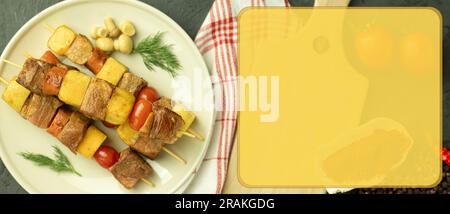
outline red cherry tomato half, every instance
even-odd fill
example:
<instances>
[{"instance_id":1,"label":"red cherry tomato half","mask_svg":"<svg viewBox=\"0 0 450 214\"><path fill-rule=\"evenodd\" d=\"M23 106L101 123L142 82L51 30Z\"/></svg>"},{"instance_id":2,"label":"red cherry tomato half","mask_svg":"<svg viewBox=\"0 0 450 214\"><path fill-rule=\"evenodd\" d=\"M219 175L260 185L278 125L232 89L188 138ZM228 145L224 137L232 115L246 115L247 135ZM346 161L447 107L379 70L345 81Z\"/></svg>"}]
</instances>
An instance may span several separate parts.
<instances>
[{"instance_id":1,"label":"red cherry tomato half","mask_svg":"<svg viewBox=\"0 0 450 214\"><path fill-rule=\"evenodd\" d=\"M117 128L117 125L112 124L105 121L102 122L105 127L110 128Z\"/></svg>"},{"instance_id":2,"label":"red cherry tomato half","mask_svg":"<svg viewBox=\"0 0 450 214\"><path fill-rule=\"evenodd\" d=\"M104 168L108 168L115 164L119 159L120 156L118 152L113 148L109 146L103 145L99 147L99 149L95 152L94 157L94 158L97 162L100 165Z\"/></svg>"},{"instance_id":3,"label":"red cherry tomato half","mask_svg":"<svg viewBox=\"0 0 450 214\"><path fill-rule=\"evenodd\" d=\"M144 87L140 92L137 98L139 100L146 100L152 103L159 98L158 92L154 89L154 88L146 86L148 87Z\"/></svg>"},{"instance_id":4,"label":"red cherry tomato half","mask_svg":"<svg viewBox=\"0 0 450 214\"><path fill-rule=\"evenodd\" d=\"M146 120L148 116L152 111L152 103L146 100L138 100L135 104L133 110L130 115L129 120L129 124L131 128L137 131L142 127Z\"/></svg>"}]
</instances>

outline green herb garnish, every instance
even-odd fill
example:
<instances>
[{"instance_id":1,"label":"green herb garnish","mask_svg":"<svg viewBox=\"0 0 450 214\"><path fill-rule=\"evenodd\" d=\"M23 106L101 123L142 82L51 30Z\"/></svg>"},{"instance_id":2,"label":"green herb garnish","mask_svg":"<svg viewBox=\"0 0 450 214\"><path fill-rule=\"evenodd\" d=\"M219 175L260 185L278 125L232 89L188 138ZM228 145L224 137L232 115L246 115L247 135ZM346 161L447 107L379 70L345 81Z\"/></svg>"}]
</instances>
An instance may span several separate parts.
<instances>
[{"instance_id":1,"label":"green herb garnish","mask_svg":"<svg viewBox=\"0 0 450 214\"><path fill-rule=\"evenodd\" d=\"M68 159L64 154L57 146L53 146L55 159L50 158L44 155L26 152L19 153L22 157L35 163L39 166L45 166L59 173L64 172L68 172L73 173L79 176L81 176L81 174L76 171Z\"/></svg>"},{"instance_id":2,"label":"green herb garnish","mask_svg":"<svg viewBox=\"0 0 450 214\"><path fill-rule=\"evenodd\" d=\"M137 46L133 52L140 54L146 67L150 70L154 70L154 67L158 67L168 72L173 76L176 76L177 72L181 67L177 58L172 51L172 45L168 44L164 44L162 38L165 33L159 32L154 35L151 35L139 42Z\"/></svg>"}]
</instances>

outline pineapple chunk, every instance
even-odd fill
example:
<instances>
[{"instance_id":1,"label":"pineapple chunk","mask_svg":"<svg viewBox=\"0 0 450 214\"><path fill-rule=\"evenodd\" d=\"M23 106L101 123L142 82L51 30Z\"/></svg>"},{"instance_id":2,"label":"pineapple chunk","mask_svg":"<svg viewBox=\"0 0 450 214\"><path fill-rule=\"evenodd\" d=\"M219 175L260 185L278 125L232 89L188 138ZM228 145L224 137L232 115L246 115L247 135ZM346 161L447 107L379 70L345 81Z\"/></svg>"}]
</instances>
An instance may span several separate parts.
<instances>
[{"instance_id":1,"label":"pineapple chunk","mask_svg":"<svg viewBox=\"0 0 450 214\"><path fill-rule=\"evenodd\" d=\"M124 123L127 119L129 115L132 110L134 104L135 98L131 93L123 89L119 88L115 88L107 106L107 110L106 114L105 121L115 125L119 125Z\"/></svg>"},{"instance_id":2,"label":"pineapple chunk","mask_svg":"<svg viewBox=\"0 0 450 214\"><path fill-rule=\"evenodd\" d=\"M55 30L52 35L49 39L47 44L48 48L54 52L59 55L64 55L71 45L75 39L76 37L76 33L74 32L68 27L64 25L62 25L55 29Z\"/></svg>"},{"instance_id":3,"label":"pineapple chunk","mask_svg":"<svg viewBox=\"0 0 450 214\"><path fill-rule=\"evenodd\" d=\"M122 76L127 70L127 68L112 57L109 57L106 61L96 77L104 80L107 81L115 86L116 86L122 77Z\"/></svg>"},{"instance_id":4,"label":"pineapple chunk","mask_svg":"<svg viewBox=\"0 0 450 214\"><path fill-rule=\"evenodd\" d=\"M5 90L2 96L2 99L14 109L15 111L20 112L25 102L30 94L30 91L18 83L16 81L17 77L14 77L10 82L6 89Z\"/></svg>"},{"instance_id":5,"label":"pineapple chunk","mask_svg":"<svg viewBox=\"0 0 450 214\"><path fill-rule=\"evenodd\" d=\"M91 158L97 150L102 144L106 139L107 137L103 132L93 125L91 125L87 130L85 135L83 139L79 145L77 149L78 152L87 158Z\"/></svg>"},{"instance_id":6,"label":"pineapple chunk","mask_svg":"<svg viewBox=\"0 0 450 214\"><path fill-rule=\"evenodd\" d=\"M58 97L60 100L69 105L71 105L77 108L80 108L82 102L86 92L91 79L90 77L78 71L74 70L69 70L65 76L62 82Z\"/></svg>"},{"instance_id":7,"label":"pineapple chunk","mask_svg":"<svg viewBox=\"0 0 450 214\"><path fill-rule=\"evenodd\" d=\"M134 144L139 136L139 135L138 131L135 130L130 127L129 124L128 119L127 121L118 127L117 130L119 136L126 144L130 146Z\"/></svg>"},{"instance_id":8,"label":"pineapple chunk","mask_svg":"<svg viewBox=\"0 0 450 214\"><path fill-rule=\"evenodd\" d=\"M181 137L183 134L182 132L186 131L189 127L194 121L195 119L195 115L191 112L187 110L186 110L184 106L178 103L171 109L174 111L174 112L181 116L184 122L184 124L177 133L177 137Z\"/></svg>"}]
</instances>

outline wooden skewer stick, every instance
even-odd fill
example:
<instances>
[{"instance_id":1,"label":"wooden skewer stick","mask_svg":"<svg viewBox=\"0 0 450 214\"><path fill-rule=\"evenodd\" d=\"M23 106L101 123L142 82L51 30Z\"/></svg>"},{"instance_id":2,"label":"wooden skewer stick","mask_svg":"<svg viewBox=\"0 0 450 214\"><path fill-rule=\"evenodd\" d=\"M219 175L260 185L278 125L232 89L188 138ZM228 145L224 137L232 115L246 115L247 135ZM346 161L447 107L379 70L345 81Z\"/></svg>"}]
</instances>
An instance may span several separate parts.
<instances>
[{"instance_id":1,"label":"wooden skewer stick","mask_svg":"<svg viewBox=\"0 0 450 214\"><path fill-rule=\"evenodd\" d=\"M189 128L186 132L194 136L196 136L194 137L200 140L200 141L204 141L204 137L199 133L193 129Z\"/></svg>"},{"instance_id":2,"label":"wooden skewer stick","mask_svg":"<svg viewBox=\"0 0 450 214\"><path fill-rule=\"evenodd\" d=\"M26 51L25 51L22 53L25 58L33 58L31 54L30 54Z\"/></svg>"},{"instance_id":3,"label":"wooden skewer stick","mask_svg":"<svg viewBox=\"0 0 450 214\"><path fill-rule=\"evenodd\" d=\"M180 133L189 137L194 138L198 138L196 136L186 131L179 131Z\"/></svg>"},{"instance_id":4,"label":"wooden skewer stick","mask_svg":"<svg viewBox=\"0 0 450 214\"><path fill-rule=\"evenodd\" d=\"M55 30L53 27L48 24L46 24L44 25L47 30L51 32L54 32Z\"/></svg>"},{"instance_id":5,"label":"wooden skewer stick","mask_svg":"<svg viewBox=\"0 0 450 214\"><path fill-rule=\"evenodd\" d=\"M3 58L3 62L4 62L11 65L20 69L22 69L22 66L18 64L8 60L4 59Z\"/></svg>"},{"instance_id":6,"label":"wooden skewer stick","mask_svg":"<svg viewBox=\"0 0 450 214\"><path fill-rule=\"evenodd\" d=\"M153 187L157 186L151 181L145 178L141 178L142 181L146 184L152 187Z\"/></svg>"},{"instance_id":7,"label":"wooden skewer stick","mask_svg":"<svg viewBox=\"0 0 450 214\"><path fill-rule=\"evenodd\" d=\"M0 77L0 81L7 86L9 83L9 82L4 79L5 78Z\"/></svg>"},{"instance_id":8,"label":"wooden skewer stick","mask_svg":"<svg viewBox=\"0 0 450 214\"><path fill-rule=\"evenodd\" d=\"M187 164L187 161L182 158L172 151L165 147L162 147L163 152L164 151L179 161L184 164Z\"/></svg>"}]
</instances>

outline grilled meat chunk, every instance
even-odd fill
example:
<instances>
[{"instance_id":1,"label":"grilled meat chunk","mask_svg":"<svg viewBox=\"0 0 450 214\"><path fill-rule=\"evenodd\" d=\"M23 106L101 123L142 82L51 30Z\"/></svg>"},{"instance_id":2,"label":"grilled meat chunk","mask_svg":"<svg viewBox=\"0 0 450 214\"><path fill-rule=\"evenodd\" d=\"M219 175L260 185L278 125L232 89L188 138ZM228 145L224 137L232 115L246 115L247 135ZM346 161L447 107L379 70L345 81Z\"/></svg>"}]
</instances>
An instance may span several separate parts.
<instances>
[{"instance_id":1,"label":"grilled meat chunk","mask_svg":"<svg viewBox=\"0 0 450 214\"><path fill-rule=\"evenodd\" d=\"M148 136L139 136L135 143L131 146L132 149L147 157L152 160L156 159L160 153L164 145L164 141L153 139L152 139Z\"/></svg>"},{"instance_id":2,"label":"grilled meat chunk","mask_svg":"<svg viewBox=\"0 0 450 214\"><path fill-rule=\"evenodd\" d=\"M79 144L82 140L88 127L90 120L81 114L77 112L73 112L70 117L69 121L67 123L61 131L57 136L57 138L73 152L76 153L77 148Z\"/></svg>"},{"instance_id":3,"label":"grilled meat chunk","mask_svg":"<svg viewBox=\"0 0 450 214\"><path fill-rule=\"evenodd\" d=\"M118 181L125 187L129 189L133 188L141 179L147 177L152 171L152 169L148 163L136 153L129 148L124 150L120 153L120 157L117 163L114 164L110 169L111 172Z\"/></svg>"},{"instance_id":4,"label":"grilled meat chunk","mask_svg":"<svg viewBox=\"0 0 450 214\"><path fill-rule=\"evenodd\" d=\"M46 73L53 65L44 61L38 59L28 58L25 62L21 71L18 76L17 82L34 93L41 95L42 93L42 88Z\"/></svg>"},{"instance_id":5,"label":"grilled meat chunk","mask_svg":"<svg viewBox=\"0 0 450 214\"><path fill-rule=\"evenodd\" d=\"M48 128L51 122L59 107L64 104L55 97L47 96L41 96L36 94L32 94L24 107L21 112L22 116L28 120L35 125L41 128Z\"/></svg>"},{"instance_id":6,"label":"grilled meat chunk","mask_svg":"<svg viewBox=\"0 0 450 214\"><path fill-rule=\"evenodd\" d=\"M153 105L153 110L154 118L151 129L150 134L150 138L167 142L170 142L176 139L176 134L179 129L184 125L184 121L179 115L167 108L159 105Z\"/></svg>"},{"instance_id":7,"label":"grilled meat chunk","mask_svg":"<svg viewBox=\"0 0 450 214\"><path fill-rule=\"evenodd\" d=\"M90 83L88 87L84 97L81 105L80 110L83 114L93 119L99 120L103 120L105 119L108 101L109 101L113 91L113 87L111 84L104 80L96 78L93 78Z\"/></svg>"},{"instance_id":8,"label":"grilled meat chunk","mask_svg":"<svg viewBox=\"0 0 450 214\"><path fill-rule=\"evenodd\" d=\"M92 53L93 48L92 45L87 37L83 35L79 34L77 36L65 54L71 61L77 64L83 65L87 62Z\"/></svg>"},{"instance_id":9,"label":"grilled meat chunk","mask_svg":"<svg viewBox=\"0 0 450 214\"><path fill-rule=\"evenodd\" d=\"M165 107L169 109L172 109L173 105L172 100L168 98L164 97L162 97L160 98L152 104L154 105L152 106L156 106Z\"/></svg>"},{"instance_id":10,"label":"grilled meat chunk","mask_svg":"<svg viewBox=\"0 0 450 214\"><path fill-rule=\"evenodd\" d=\"M128 72L123 75L121 80L118 85L119 88L122 88L128 91L136 97L138 95L142 88L146 86L147 84L147 82L142 78L130 72Z\"/></svg>"}]
</instances>

